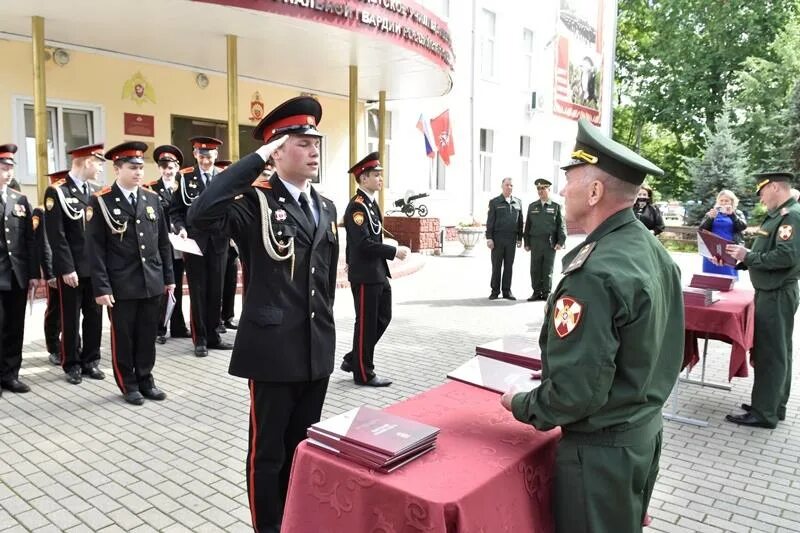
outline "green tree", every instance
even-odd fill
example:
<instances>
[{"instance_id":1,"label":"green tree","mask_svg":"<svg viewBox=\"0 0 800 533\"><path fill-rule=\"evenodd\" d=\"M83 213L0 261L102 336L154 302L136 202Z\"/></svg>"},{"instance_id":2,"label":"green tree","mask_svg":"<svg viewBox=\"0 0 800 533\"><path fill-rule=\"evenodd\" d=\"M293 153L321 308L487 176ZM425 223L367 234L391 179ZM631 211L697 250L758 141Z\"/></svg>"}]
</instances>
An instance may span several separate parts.
<instances>
[{"instance_id":1,"label":"green tree","mask_svg":"<svg viewBox=\"0 0 800 533\"><path fill-rule=\"evenodd\" d=\"M714 205L717 193L723 189L730 189L741 199L740 208L752 209L752 187L749 183L742 147L734 137L727 114L723 114L716 122L715 131L705 130L708 141L702 157L687 159L687 166L693 185L693 195L696 202L687 209L687 224L692 225L698 224L706 212Z\"/></svg>"}]
</instances>

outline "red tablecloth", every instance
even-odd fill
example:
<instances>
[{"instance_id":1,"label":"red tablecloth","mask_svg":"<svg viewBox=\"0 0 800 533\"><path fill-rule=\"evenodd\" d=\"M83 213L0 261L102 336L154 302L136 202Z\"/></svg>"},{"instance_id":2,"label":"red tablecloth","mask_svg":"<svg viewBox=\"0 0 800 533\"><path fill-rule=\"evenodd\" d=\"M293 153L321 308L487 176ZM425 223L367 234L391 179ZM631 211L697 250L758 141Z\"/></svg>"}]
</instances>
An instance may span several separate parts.
<instances>
[{"instance_id":1,"label":"red tablecloth","mask_svg":"<svg viewBox=\"0 0 800 533\"><path fill-rule=\"evenodd\" d=\"M720 293L721 300L709 306L701 306L685 305L685 341L684 366L691 368L699 361L698 339L706 338L732 343L729 366L729 379L748 376L747 353L753 346L754 320L754 291L747 289L735 289L731 291Z\"/></svg>"},{"instance_id":2,"label":"red tablecloth","mask_svg":"<svg viewBox=\"0 0 800 533\"><path fill-rule=\"evenodd\" d=\"M380 474L302 443L296 451L282 526L282 533L320 533L521 532L548 532L553 530L550 502L552 472L559 431L541 432L514 420L512 415L501 407L498 394L456 382L448 383L387 408L389 412L440 427L437 449L390 474Z\"/></svg>"}]
</instances>

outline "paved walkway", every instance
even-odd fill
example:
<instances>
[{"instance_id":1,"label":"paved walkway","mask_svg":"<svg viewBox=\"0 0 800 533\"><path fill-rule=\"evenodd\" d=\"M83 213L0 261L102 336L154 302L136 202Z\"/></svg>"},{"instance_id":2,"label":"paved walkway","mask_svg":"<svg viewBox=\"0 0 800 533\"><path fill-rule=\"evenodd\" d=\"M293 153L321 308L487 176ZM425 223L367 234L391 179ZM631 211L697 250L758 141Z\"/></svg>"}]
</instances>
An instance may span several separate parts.
<instances>
[{"instance_id":1,"label":"paved walkway","mask_svg":"<svg viewBox=\"0 0 800 533\"><path fill-rule=\"evenodd\" d=\"M80 386L67 385L60 370L49 365L41 333L42 303L37 303L27 329L22 376L34 389L26 395L3 394L0 404L0 531L250 531L244 476L248 407L245 381L227 375L228 352L213 351L205 360L193 357L189 340L171 340L159 348L155 374L158 385L169 393L168 401L135 407L124 404L110 374L107 329L104 335L103 368L110 376L102 382L87 380ZM800 425L797 421L799 392L792 399L787 418L775 431L743 429L723 422L723 416L749 397L752 378L735 380L731 392L687 386L680 414L710 421L705 429L666 421L660 478L650 511L655 520L649 531L669 532L706 531L800 531ZM529 295L527 254L518 254L513 290L521 301L488 301L489 258L483 243L474 257L457 257L461 245L449 243L442 257L426 257L421 271L393 282L394 319L378 349L376 360L379 373L396 381L389 389L355 388L346 374L334 371L323 415L328 416L362 404L386 406L443 382L446 372L472 356L475 345L509 334L533 333L542 326L543 304L523 301ZM349 349L354 314L350 290L338 290L335 307L338 333L337 360ZM709 360L710 380L725 381L728 347L712 341ZM697 257L675 254L686 273L699 264ZM794 380L800 386L798 363Z\"/></svg>"}]
</instances>

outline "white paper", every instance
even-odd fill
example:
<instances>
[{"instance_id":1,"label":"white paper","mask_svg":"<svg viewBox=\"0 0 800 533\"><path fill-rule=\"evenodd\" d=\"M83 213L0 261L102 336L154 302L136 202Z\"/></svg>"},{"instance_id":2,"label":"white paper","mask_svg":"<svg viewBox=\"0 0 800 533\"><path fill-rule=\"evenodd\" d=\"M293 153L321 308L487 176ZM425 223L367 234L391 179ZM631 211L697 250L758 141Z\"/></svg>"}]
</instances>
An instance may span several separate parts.
<instances>
[{"instance_id":1,"label":"white paper","mask_svg":"<svg viewBox=\"0 0 800 533\"><path fill-rule=\"evenodd\" d=\"M192 254L202 256L203 254L195 240L189 238L183 239L178 235L171 233L169 235L170 242L175 250L178 251Z\"/></svg>"},{"instance_id":2,"label":"white paper","mask_svg":"<svg viewBox=\"0 0 800 533\"><path fill-rule=\"evenodd\" d=\"M167 299L165 313L165 317L163 327L166 328L174 311L176 304L176 299L173 291L178 289L177 288L169 291L167 295Z\"/></svg>"}]
</instances>

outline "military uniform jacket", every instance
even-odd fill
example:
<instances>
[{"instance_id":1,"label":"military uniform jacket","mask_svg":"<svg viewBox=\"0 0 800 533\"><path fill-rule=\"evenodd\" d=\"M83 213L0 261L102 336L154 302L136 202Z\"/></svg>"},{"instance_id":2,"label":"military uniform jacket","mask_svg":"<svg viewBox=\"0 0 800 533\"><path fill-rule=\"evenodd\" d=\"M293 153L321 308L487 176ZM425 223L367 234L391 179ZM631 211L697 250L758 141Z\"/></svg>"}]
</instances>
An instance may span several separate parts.
<instances>
[{"instance_id":1,"label":"military uniform jacket","mask_svg":"<svg viewBox=\"0 0 800 533\"><path fill-rule=\"evenodd\" d=\"M516 197L511 196L511 202L510 204L502 194L489 201L486 229L486 239L493 239L506 237L507 238L513 237L514 240L521 241L523 237L523 228L522 205L520 199Z\"/></svg>"},{"instance_id":2,"label":"military uniform jacket","mask_svg":"<svg viewBox=\"0 0 800 533\"><path fill-rule=\"evenodd\" d=\"M200 168L195 168L191 171L177 175L178 185L177 189L173 194L171 205L168 214L170 222L176 233L182 229L186 229L188 237L196 241L199 247L204 253L209 250L213 250L218 253L222 253L226 251L229 245L229 238L223 234L200 231L187 221L187 215L189 207L206 189ZM219 170L215 167L211 170L212 183L219 178Z\"/></svg>"},{"instance_id":3,"label":"military uniform jacket","mask_svg":"<svg viewBox=\"0 0 800 533\"><path fill-rule=\"evenodd\" d=\"M561 206L551 200L544 206L541 200L537 200L529 204L523 233L525 246L532 247L532 243L538 242L543 240L548 241L551 247L558 245L563 247L566 240L566 229L561 210Z\"/></svg>"},{"instance_id":4,"label":"military uniform jacket","mask_svg":"<svg viewBox=\"0 0 800 533\"><path fill-rule=\"evenodd\" d=\"M583 244L568 253L563 260L564 276L548 302L539 341L543 365L541 386L530 393L514 395L511 408L515 417L544 431L560 425L566 431L591 433L603 430L618 432L645 427L656 432L660 427L661 410L673 387L682 363L684 343L684 315L680 271L658 240L639 223L630 208L625 208L610 217L591 233Z\"/></svg>"},{"instance_id":5,"label":"military uniform jacket","mask_svg":"<svg viewBox=\"0 0 800 533\"><path fill-rule=\"evenodd\" d=\"M95 185L87 182L89 195L85 196L70 177L50 186L45 193L45 228L48 242L52 251L53 273L57 276L76 272L79 277L91 277L91 265L86 249L85 225L87 221L93 214L89 208L89 202L92 195L100 189Z\"/></svg>"},{"instance_id":6,"label":"military uniform jacket","mask_svg":"<svg viewBox=\"0 0 800 533\"><path fill-rule=\"evenodd\" d=\"M256 152L243 158L226 169L225 180L213 181L206 191L193 203L188 215L189 224L201 231L230 232L238 244L247 277L247 287L229 370L235 376L266 382L299 382L326 378L333 370L335 346L335 326L333 312L339 250L336 209L332 201L312 190L311 196L319 211L319 222L315 230L276 174L269 179L258 178L266 163ZM295 258L281 261L270 256L264 244L269 232L282 243L288 243L288 237L294 237ZM265 221L260 205L259 194L272 212Z\"/></svg>"},{"instance_id":7,"label":"military uniform jacket","mask_svg":"<svg viewBox=\"0 0 800 533\"><path fill-rule=\"evenodd\" d=\"M387 262L395 257L396 251L395 247L383 243L382 230L382 218L379 206L369 198L362 190L358 189L355 196L349 202L344 215L344 223L347 233L346 260L348 267L348 278L351 283L383 283L387 278L391 277Z\"/></svg>"},{"instance_id":8,"label":"military uniform jacket","mask_svg":"<svg viewBox=\"0 0 800 533\"><path fill-rule=\"evenodd\" d=\"M3 209L2 217L0 221L0 274L0 287L12 288L11 279L15 278L20 287L27 288L29 279L39 279L38 265L39 257L36 251L32 223L32 215L30 205L26 196L16 190L6 187L7 199Z\"/></svg>"},{"instance_id":9,"label":"military uniform jacket","mask_svg":"<svg viewBox=\"0 0 800 533\"><path fill-rule=\"evenodd\" d=\"M754 288L758 290L774 290L796 282L800 276L800 210L800 206L794 199L790 199L775 210L768 213L758 232L751 251L747 253L743 261L737 267L749 270L750 278Z\"/></svg>"},{"instance_id":10,"label":"military uniform jacket","mask_svg":"<svg viewBox=\"0 0 800 533\"><path fill-rule=\"evenodd\" d=\"M49 280L56 277L53 272L52 259L52 252L48 243L44 223L45 214L43 206L39 206L33 209L32 222L32 226L34 237L35 248L39 258L39 265L40 273L37 277L41 276L44 280Z\"/></svg>"},{"instance_id":11,"label":"military uniform jacket","mask_svg":"<svg viewBox=\"0 0 800 533\"><path fill-rule=\"evenodd\" d=\"M95 296L112 294L116 300L142 299L157 296L164 293L166 285L174 283L166 217L155 193L141 187L138 188L135 208L115 183L94 196L90 203L93 215L87 225L92 266L92 282ZM108 221L102 210L101 199L108 210ZM112 227L116 230L125 230L121 233L112 232Z\"/></svg>"}]
</instances>

